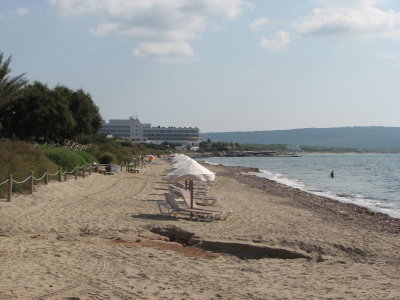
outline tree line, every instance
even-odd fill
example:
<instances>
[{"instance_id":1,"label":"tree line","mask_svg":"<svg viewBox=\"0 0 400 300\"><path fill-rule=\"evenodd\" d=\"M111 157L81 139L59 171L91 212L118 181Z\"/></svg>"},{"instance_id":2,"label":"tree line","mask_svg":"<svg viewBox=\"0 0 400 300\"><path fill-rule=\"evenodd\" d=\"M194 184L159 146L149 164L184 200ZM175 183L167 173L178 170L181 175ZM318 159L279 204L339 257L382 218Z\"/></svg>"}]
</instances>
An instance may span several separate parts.
<instances>
[{"instance_id":1,"label":"tree line","mask_svg":"<svg viewBox=\"0 0 400 300\"><path fill-rule=\"evenodd\" d=\"M73 90L63 85L59 85L54 88L49 88L47 85L37 81L31 83L25 78L25 74L21 74L17 76L10 76L11 68L10 70L11 56L4 60L4 55L0 51L0 136L8 138L16 138L24 140L31 140L47 142L58 142L64 139L72 139L77 136L94 134L102 127L102 119L99 112L99 108L95 104L89 94L81 89Z\"/></svg>"}]
</instances>

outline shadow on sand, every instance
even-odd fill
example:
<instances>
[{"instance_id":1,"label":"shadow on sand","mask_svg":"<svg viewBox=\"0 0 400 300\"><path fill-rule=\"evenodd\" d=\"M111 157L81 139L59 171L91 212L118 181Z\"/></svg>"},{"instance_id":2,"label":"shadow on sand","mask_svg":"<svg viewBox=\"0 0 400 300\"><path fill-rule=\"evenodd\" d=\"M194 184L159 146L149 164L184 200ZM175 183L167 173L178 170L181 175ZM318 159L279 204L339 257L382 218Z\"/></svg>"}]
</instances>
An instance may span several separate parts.
<instances>
[{"instance_id":1,"label":"shadow on sand","mask_svg":"<svg viewBox=\"0 0 400 300\"><path fill-rule=\"evenodd\" d=\"M130 216L135 219L145 219L149 220L166 221L177 220L177 218L168 216L163 216L159 214L139 214L135 215Z\"/></svg>"}]
</instances>

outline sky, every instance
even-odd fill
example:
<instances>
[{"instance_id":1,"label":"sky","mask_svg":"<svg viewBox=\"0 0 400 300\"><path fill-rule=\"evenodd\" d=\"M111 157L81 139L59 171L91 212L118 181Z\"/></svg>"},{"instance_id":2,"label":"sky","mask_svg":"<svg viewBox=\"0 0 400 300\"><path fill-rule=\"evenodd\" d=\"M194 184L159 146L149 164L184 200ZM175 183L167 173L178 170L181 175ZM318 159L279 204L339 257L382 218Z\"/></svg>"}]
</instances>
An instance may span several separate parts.
<instances>
[{"instance_id":1,"label":"sky","mask_svg":"<svg viewBox=\"0 0 400 300\"><path fill-rule=\"evenodd\" d=\"M197 127L204 132L277 130L314 127L319 128L350 126L400 126L400 0L33 0L0 0L0 50L6 58L12 54L11 75L25 73L30 82L39 81L51 87L63 85L75 90L82 89L91 95L105 121L136 116L144 123L150 123L154 126Z\"/></svg>"}]
</instances>

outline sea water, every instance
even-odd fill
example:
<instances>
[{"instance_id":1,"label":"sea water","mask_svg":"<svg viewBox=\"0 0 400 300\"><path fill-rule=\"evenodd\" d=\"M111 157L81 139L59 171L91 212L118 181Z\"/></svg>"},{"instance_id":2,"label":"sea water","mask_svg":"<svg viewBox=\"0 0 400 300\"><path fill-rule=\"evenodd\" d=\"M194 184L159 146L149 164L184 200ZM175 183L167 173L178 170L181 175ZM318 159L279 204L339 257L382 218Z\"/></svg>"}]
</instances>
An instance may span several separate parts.
<instances>
[{"instance_id":1,"label":"sea water","mask_svg":"<svg viewBox=\"0 0 400 300\"><path fill-rule=\"evenodd\" d=\"M258 175L314 194L361 206L367 207L375 211L385 213L393 217L400 218L400 154L305 154L300 157L225 157L206 158L206 162L231 166L255 167L261 171ZM334 174L334 179L329 176L332 170Z\"/></svg>"}]
</instances>

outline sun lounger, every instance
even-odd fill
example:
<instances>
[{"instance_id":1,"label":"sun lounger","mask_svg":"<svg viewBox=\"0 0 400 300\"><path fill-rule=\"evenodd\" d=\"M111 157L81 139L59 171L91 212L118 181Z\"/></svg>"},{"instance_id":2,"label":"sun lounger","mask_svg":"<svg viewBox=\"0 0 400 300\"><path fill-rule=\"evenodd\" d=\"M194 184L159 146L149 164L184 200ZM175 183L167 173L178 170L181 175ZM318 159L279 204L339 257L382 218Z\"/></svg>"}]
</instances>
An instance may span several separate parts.
<instances>
[{"instance_id":1,"label":"sun lounger","mask_svg":"<svg viewBox=\"0 0 400 300\"><path fill-rule=\"evenodd\" d=\"M207 185L203 183L201 184L194 181L193 188L194 186L194 190L201 191L208 191L208 187ZM186 189L186 186L184 182L175 182L177 183L173 183L178 187L181 188Z\"/></svg>"},{"instance_id":2,"label":"sun lounger","mask_svg":"<svg viewBox=\"0 0 400 300\"><path fill-rule=\"evenodd\" d=\"M222 218L221 217L221 213L219 212L214 212L197 209L192 209L187 207L183 207L179 205L174 196L170 193L166 193L165 195L166 201L167 202L169 206L169 210L168 215L172 216L176 216L178 214L183 214L187 215L188 214L195 217L198 221L210 221L218 219ZM160 202L158 203L160 211L163 215L166 215L162 209L167 207Z\"/></svg>"},{"instance_id":3,"label":"sun lounger","mask_svg":"<svg viewBox=\"0 0 400 300\"><path fill-rule=\"evenodd\" d=\"M194 196L199 198L203 197L207 197L208 195L208 189L200 189L200 190L195 188L194 191ZM182 189L186 189L184 184L178 183L174 183L170 184L170 189L177 190Z\"/></svg>"},{"instance_id":4,"label":"sun lounger","mask_svg":"<svg viewBox=\"0 0 400 300\"><path fill-rule=\"evenodd\" d=\"M217 212L221 213L221 217L224 219L225 219L233 212L231 211L226 211L218 210L218 209L205 206L201 206L197 205L195 201L193 201L193 208L196 209L205 210L203 211ZM183 199L187 206L190 207L191 205L190 195L190 191L186 190L181 190L180 192Z\"/></svg>"},{"instance_id":5,"label":"sun lounger","mask_svg":"<svg viewBox=\"0 0 400 300\"><path fill-rule=\"evenodd\" d=\"M211 197L206 193L200 193L194 192L194 199L198 201L201 201L202 204L206 206L212 206L216 204L219 200L221 198L217 197ZM178 187L170 183L169 188L170 193L174 194L175 196L182 197L182 195L181 191L186 191L190 193L190 191Z\"/></svg>"}]
</instances>

